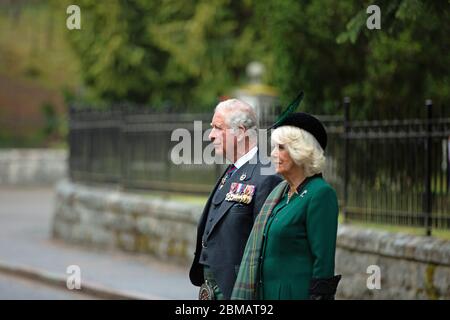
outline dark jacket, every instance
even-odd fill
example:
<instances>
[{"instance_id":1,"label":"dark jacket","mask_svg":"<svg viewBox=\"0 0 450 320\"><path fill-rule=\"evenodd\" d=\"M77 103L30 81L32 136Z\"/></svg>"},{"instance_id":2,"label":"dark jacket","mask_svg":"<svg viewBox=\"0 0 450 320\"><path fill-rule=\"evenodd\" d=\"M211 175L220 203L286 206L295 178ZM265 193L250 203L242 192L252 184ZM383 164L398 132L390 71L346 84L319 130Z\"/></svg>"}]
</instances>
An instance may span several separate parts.
<instances>
[{"instance_id":1,"label":"dark jacket","mask_svg":"<svg viewBox=\"0 0 450 320\"><path fill-rule=\"evenodd\" d=\"M276 175L262 175L263 165L259 161L255 164L253 159L234 172L221 189L218 188L225 172L221 175L206 204L198 226L195 257L189 274L192 284L199 286L204 282L203 265L199 262L202 249L202 239L204 243L204 252L208 258L208 264L221 291L226 299L230 298L247 240L253 225L254 221L271 190L283 179ZM230 190L230 186L234 182L255 186L255 192L252 200L249 205L225 200L226 195ZM204 228L209 227L206 234Z\"/></svg>"}]
</instances>

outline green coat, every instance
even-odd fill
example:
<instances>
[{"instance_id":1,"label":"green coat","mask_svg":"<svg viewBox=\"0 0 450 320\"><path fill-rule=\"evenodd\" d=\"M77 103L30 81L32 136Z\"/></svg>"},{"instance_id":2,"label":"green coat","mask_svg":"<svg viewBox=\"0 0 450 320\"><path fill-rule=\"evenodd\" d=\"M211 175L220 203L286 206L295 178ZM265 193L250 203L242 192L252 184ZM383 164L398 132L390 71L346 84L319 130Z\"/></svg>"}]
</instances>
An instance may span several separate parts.
<instances>
[{"instance_id":1,"label":"green coat","mask_svg":"<svg viewBox=\"0 0 450 320\"><path fill-rule=\"evenodd\" d=\"M279 203L275 207L267 221L264 231L261 260L259 270L262 284L259 291L259 298L264 299L308 299L310 282L312 278L328 278L334 276L335 253L338 221L338 204L336 194L333 188L320 176L314 176L305 181L298 189L298 194L294 194L288 204L287 199L287 188Z\"/></svg>"}]
</instances>

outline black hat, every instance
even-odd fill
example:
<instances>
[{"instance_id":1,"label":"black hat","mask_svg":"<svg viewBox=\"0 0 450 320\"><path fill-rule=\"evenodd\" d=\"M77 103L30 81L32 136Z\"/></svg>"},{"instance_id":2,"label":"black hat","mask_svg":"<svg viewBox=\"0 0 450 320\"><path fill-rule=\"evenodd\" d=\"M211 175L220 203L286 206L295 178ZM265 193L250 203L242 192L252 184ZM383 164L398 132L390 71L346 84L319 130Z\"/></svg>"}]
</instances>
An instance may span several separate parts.
<instances>
[{"instance_id":1,"label":"black hat","mask_svg":"<svg viewBox=\"0 0 450 320\"><path fill-rule=\"evenodd\" d=\"M316 118L309 114L300 112L301 113L292 113L288 115L283 119L275 124L272 128L277 128L283 126L294 126L304 130L308 132L314 136L324 151L327 144L327 134L325 129L321 122Z\"/></svg>"}]
</instances>

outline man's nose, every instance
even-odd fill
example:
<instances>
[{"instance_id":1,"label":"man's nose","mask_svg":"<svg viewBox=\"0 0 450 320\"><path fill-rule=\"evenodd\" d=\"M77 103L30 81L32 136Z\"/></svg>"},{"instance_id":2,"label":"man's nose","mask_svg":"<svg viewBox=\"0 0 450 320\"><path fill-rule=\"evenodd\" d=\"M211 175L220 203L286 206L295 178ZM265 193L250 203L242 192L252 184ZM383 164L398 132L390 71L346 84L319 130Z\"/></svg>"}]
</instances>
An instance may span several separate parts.
<instances>
[{"instance_id":1,"label":"man's nose","mask_svg":"<svg viewBox=\"0 0 450 320\"><path fill-rule=\"evenodd\" d=\"M215 129L213 128L209 134L208 137L210 141L214 141L215 137Z\"/></svg>"}]
</instances>

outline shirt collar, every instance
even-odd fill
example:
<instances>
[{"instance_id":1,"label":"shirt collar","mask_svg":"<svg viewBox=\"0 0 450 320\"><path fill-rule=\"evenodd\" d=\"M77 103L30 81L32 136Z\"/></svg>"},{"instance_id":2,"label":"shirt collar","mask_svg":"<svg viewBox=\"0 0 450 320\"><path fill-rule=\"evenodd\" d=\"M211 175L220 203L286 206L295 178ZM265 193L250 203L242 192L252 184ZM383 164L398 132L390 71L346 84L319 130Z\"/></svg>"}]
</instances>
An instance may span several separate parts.
<instances>
[{"instance_id":1,"label":"shirt collar","mask_svg":"<svg viewBox=\"0 0 450 320\"><path fill-rule=\"evenodd\" d=\"M258 147L256 146L249 151L235 162L234 165L238 170L241 167L251 159L254 157L258 150Z\"/></svg>"}]
</instances>

